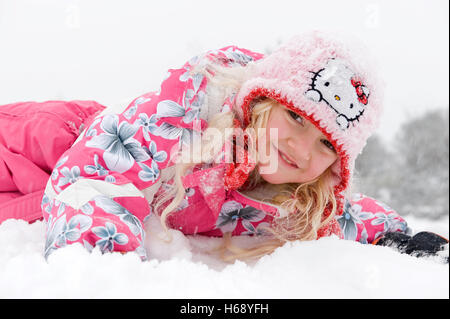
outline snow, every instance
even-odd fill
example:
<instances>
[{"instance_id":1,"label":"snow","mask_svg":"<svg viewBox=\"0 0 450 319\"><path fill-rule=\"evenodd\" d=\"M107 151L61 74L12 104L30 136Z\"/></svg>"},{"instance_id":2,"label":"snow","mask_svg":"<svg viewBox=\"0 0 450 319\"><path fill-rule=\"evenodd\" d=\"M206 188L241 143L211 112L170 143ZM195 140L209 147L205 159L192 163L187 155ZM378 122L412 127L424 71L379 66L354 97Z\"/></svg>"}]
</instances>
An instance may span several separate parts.
<instances>
[{"instance_id":1,"label":"snow","mask_svg":"<svg viewBox=\"0 0 450 319\"><path fill-rule=\"evenodd\" d=\"M247 263L240 261L230 264L223 263L216 255L208 253L220 244L221 239L198 236L185 236L180 231L171 230L173 240L169 243L164 241L164 234L157 218L153 216L146 224L147 231L146 246L150 257L148 262L141 262L136 254L107 253L103 255L96 248L91 254L80 245L71 245L55 251L46 262L42 255L44 244L45 223L39 221L31 224L18 220L8 220L0 225L0 280L0 298L276 298L449 298L449 265L441 262L441 257L418 258L398 253L391 248L360 244L355 242L340 240L334 237L323 238L317 241L289 243L257 261ZM430 221L411 218L410 224L418 230L436 231L448 237L448 218L440 221ZM242 236L236 243L245 246L257 239Z\"/></svg>"}]
</instances>

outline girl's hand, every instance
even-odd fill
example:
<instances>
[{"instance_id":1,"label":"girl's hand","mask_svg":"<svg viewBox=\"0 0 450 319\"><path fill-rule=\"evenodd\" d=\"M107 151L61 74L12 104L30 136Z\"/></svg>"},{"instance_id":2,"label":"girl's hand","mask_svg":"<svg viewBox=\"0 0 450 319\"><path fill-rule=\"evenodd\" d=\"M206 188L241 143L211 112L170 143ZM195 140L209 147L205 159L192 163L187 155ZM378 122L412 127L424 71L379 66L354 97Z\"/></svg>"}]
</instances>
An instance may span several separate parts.
<instances>
[{"instance_id":1,"label":"girl's hand","mask_svg":"<svg viewBox=\"0 0 450 319\"><path fill-rule=\"evenodd\" d=\"M449 240L437 234L431 232L423 231L411 236L398 232L393 232L387 233L372 243L372 244L376 245L392 247L398 250L402 253L405 253L413 256L420 257L436 255L446 247L444 246L449 244ZM449 264L448 248L447 250L447 256L444 257L444 262Z\"/></svg>"}]
</instances>

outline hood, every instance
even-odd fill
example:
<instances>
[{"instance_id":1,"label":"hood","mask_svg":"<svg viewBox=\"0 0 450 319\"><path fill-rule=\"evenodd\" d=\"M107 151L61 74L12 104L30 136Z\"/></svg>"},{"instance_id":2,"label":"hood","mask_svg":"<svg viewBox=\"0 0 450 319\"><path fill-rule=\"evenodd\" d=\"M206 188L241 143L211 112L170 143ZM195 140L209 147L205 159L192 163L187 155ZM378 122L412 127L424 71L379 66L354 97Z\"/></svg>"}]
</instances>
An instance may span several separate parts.
<instances>
[{"instance_id":1,"label":"hood","mask_svg":"<svg viewBox=\"0 0 450 319\"><path fill-rule=\"evenodd\" d=\"M382 109L382 101L381 86L370 63L368 56L361 44L356 42L344 43L337 40L336 36L315 31L295 37L270 55L256 62L254 68L254 76L244 83L236 96L235 111L237 117L245 127L249 124L252 107L256 101L262 97L271 98L313 123L329 140L337 151L338 158L331 168L334 175L333 185L337 196L342 199L343 193L347 190L353 173L355 160L365 145L368 138L377 127Z\"/></svg>"}]
</instances>

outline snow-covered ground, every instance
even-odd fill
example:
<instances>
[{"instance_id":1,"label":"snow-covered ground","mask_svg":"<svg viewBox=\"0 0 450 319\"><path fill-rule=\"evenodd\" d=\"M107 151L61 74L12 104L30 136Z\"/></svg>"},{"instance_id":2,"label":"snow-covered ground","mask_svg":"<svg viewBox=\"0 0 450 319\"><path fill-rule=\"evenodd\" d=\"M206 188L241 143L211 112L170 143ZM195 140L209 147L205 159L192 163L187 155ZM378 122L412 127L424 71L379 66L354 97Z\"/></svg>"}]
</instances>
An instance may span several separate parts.
<instances>
[{"instance_id":1,"label":"snow-covered ground","mask_svg":"<svg viewBox=\"0 0 450 319\"><path fill-rule=\"evenodd\" d=\"M41 222L30 224L16 220L9 220L0 225L0 298L276 298L449 298L449 265L441 262L441 257L417 258L397 253L393 249L324 237L318 241L290 243L278 249L273 254L251 263L238 262L226 264L209 252L220 244L220 239L197 236L191 237L172 230L173 240L170 244L158 239L161 228L155 216L147 222L147 249L151 259L147 262L141 262L137 255L116 253L102 255L97 249L90 253L80 246L74 245L55 251L46 262L43 257L45 224ZM448 219L437 221L429 221L408 217L409 224L417 231L424 230L433 231L448 237ZM251 244L252 238L239 238L236 243L244 246ZM444 254L448 255L448 245Z\"/></svg>"}]
</instances>

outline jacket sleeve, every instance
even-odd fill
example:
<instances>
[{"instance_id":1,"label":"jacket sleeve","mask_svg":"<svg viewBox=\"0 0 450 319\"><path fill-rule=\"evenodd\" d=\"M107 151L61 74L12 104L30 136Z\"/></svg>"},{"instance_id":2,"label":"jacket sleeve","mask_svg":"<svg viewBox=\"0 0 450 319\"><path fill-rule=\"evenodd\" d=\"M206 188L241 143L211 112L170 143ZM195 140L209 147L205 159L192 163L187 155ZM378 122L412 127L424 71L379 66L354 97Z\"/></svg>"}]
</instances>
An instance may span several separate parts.
<instances>
[{"instance_id":1,"label":"jacket sleeve","mask_svg":"<svg viewBox=\"0 0 450 319\"><path fill-rule=\"evenodd\" d=\"M126 113L104 115L94 120L70 149L63 153L53 170L46 187L41 206L47 225L45 252L46 257L56 249L76 242L80 243L90 250L97 245L102 252L111 251L136 251L142 259L146 259L144 244L145 233L143 227L144 220L150 213L150 208L145 194L146 190L160 184L161 171L169 165L169 151L177 143L178 139L167 140L157 135L158 122L153 120L156 107L154 95L148 94L146 98L137 99L131 103L130 108L140 104L141 108L135 117L127 117Z\"/></svg>"},{"instance_id":2,"label":"jacket sleeve","mask_svg":"<svg viewBox=\"0 0 450 319\"><path fill-rule=\"evenodd\" d=\"M196 132L201 132L207 125L207 117L199 115L211 113L205 111L206 78L202 74L192 72L193 66L211 63L218 63L226 66L243 65L262 56L256 53L231 47L212 51L192 59L180 69L170 69L158 92L151 92L134 99L121 114L107 114L95 119L77 140L73 146L60 157L47 184L41 206L47 225L45 252L46 257L56 249L76 242L80 243L90 250L97 246L102 252L111 251L136 251L142 259L146 259L143 223L145 219L152 212L149 203L161 184L161 176L164 169L171 165L172 155L184 145L191 143Z\"/></svg>"},{"instance_id":3,"label":"jacket sleeve","mask_svg":"<svg viewBox=\"0 0 450 319\"><path fill-rule=\"evenodd\" d=\"M370 243L387 233L394 232L401 232L406 234L410 234L411 230L408 226L407 222L394 210L383 203L373 198L355 192L350 200L345 201L344 211L342 215L336 217L345 239L358 241L365 244Z\"/></svg>"},{"instance_id":4,"label":"jacket sleeve","mask_svg":"<svg viewBox=\"0 0 450 319\"><path fill-rule=\"evenodd\" d=\"M105 114L93 120L75 142L70 149L63 153L54 168L46 187L41 206L47 225L45 252L46 259L55 249L74 243L80 243L89 250L98 247L102 252L115 251L125 252L134 251L145 261L146 253L144 245L145 235L143 224L151 212L150 202L161 184L161 178L164 169L171 165L171 152L177 149L183 130L176 127L171 127L161 119L157 113L161 98L159 92L151 92L134 99L122 114Z\"/></svg>"},{"instance_id":5,"label":"jacket sleeve","mask_svg":"<svg viewBox=\"0 0 450 319\"><path fill-rule=\"evenodd\" d=\"M188 142L189 135L186 130L200 131L205 128L211 116L222 111L223 105L210 105L207 101L206 93L208 82L204 74L207 72L212 76L214 76L213 66L217 66L232 68L236 66L246 66L249 62L261 59L263 55L258 53L232 46L228 46L221 49L208 51L187 61L182 68L169 70L159 92L159 100L157 108L158 118L165 123L162 129L166 130L165 134L176 134L182 129L186 129L180 134L184 143ZM179 130L173 130L174 126Z\"/></svg>"}]
</instances>

